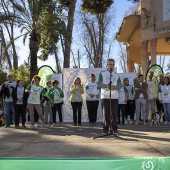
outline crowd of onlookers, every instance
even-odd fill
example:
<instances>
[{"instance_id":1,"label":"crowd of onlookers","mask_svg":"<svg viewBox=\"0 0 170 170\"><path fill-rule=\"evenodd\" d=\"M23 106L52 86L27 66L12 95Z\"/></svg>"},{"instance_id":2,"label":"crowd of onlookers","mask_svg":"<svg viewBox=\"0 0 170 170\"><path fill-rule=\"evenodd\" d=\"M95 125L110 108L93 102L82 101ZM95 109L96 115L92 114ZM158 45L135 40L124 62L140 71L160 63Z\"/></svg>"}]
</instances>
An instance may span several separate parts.
<instances>
[{"instance_id":1,"label":"crowd of onlookers","mask_svg":"<svg viewBox=\"0 0 170 170\"><path fill-rule=\"evenodd\" d=\"M37 75L33 77L31 84L27 87L24 86L24 80L13 81L13 75L9 74L7 77L7 81L2 84L0 88L0 94L3 98L3 104L4 112L1 108L0 115L0 126L4 126L6 128L10 127L11 123L11 115L13 116L14 124L16 128L26 128L25 121L26 123L26 116L31 124L29 128L34 129L36 124L38 124L39 118L42 122L42 126L48 127L49 126L53 127L56 126L56 114L58 111L59 122L62 126L63 120L62 109L64 94L61 88L58 87L59 83L59 80L47 81L45 88L40 85L41 78ZM118 90L119 97L118 102L117 120L117 124L133 124L137 125L142 122L146 126L148 123L158 125L160 124L161 117L165 125L170 124L170 82L169 77L160 75L155 79L153 79L154 75L154 72L149 72L148 80L144 80L143 74L139 76L133 80L133 84L129 84L129 79L125 78L122 83L122 88ZM98 83L96 82L95 75L91 74L88 82L84 88L81 83L81 79L77 76L70 88L71 95L70 100L73 112L73 126L81 126L81 115L82 105L83 101L82 94L86 93L86 100L89 122L92 126L96 123L97 119L97 113L100 97L101 90ZM19 125L21 122L22 126ZM148 119L151 118L151 121ZM28 117L29 112L29 119Z\"/></svg>"}]
</instances>

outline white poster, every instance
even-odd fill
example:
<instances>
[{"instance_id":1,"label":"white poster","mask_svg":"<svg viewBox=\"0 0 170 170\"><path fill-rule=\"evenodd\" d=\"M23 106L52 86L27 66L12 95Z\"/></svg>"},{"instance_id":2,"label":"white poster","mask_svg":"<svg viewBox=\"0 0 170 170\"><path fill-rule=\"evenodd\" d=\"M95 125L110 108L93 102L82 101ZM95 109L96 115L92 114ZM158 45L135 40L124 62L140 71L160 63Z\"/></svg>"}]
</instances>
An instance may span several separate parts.
<instances>
[{"instance_id":1,"label":"white poster","mask_svg":"<svg viewBox=\"0 0 170 170\"><path fill-rule=\"evenodd\" d=\"M76 77L80 77L82 83L84 87L88 82L88 81L90 74L94 74L96 77L96 81L98 81L98 77L101 71L106 70L106 68L65 68L63 71L63 90L65 97L64 96L63 114L63 118L64 122L73 122L73 113L70 101L69 100L69 99L71 95L70 91L70 87ZM85 92L83 95L82 118L82 122L89 122L85 98ZM133 80L136 76L136 74L134 73L121 73L119 74L122 81L125 78L129 78L130 84L132 84ZM101 104L99 101L98 113L97 118L97 122L102 122L103 118L102 115Z\"/></svg>"},{"instance_id":2,"label":"white poster","mask_svg":"<svg viewBox=\"0 0 170 170\"><path fill-rule=\"evenodd\" d=\"M170 0L163 0L163 21L167 21L170 20Z\"/></svg>"}]
</instances>

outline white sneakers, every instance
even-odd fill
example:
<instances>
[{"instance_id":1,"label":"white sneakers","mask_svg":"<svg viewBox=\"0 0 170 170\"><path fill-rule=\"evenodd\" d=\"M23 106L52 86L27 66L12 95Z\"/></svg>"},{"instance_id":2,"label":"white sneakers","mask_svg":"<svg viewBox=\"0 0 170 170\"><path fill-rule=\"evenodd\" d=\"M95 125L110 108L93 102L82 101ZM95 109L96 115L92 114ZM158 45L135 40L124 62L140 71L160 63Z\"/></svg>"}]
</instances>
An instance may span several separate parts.
<instances>
[{"instance_id":1,"label":"white sneakers","mask_svg":"<svg viewBox=\"0 0 170 170\"><path fill-rule=\"evenodd\" d=\"M125 124L127 125L128 124L132 125L133 123L131 119L129 120L125 120Z\"/></svg>"},{"instance_id":2,"label":"white sneakers","mask_svg":"<svg viewBox=\"0 0 170 170\"><path fill-rule=\"evenodd\" d=\"M165 120L164 125L167 125L169 123L166 121Z\"/></svg>"},{"instance_id":3,"label":"white sneakers","mask_svg":"<svg viewBox=\"0 0 170 170\"><path fill-rule=\"evenodd\" d=\"M126 121L125 119L125 125L129 124L128 123L127 119Z\"/></svg>"},{"instance_id":4,"label":"white sneakers","mask_svg":"<svg viewBox=\"0 0 170 170\"><path fill-rule=\"evenodd\" d=\"M129 124L132 125L133 124L132 120L129 120Z\"/></svg>"},{"instance_id":5,"label":"white sneakers","mask_svg":"<svg viewBox=\"0 0 170 170\"><path fill-rule=\"evenodd\" d=\"M31 129L35 129L35 125L32 125L28 128Z\"/></svg>"}]
</instances>

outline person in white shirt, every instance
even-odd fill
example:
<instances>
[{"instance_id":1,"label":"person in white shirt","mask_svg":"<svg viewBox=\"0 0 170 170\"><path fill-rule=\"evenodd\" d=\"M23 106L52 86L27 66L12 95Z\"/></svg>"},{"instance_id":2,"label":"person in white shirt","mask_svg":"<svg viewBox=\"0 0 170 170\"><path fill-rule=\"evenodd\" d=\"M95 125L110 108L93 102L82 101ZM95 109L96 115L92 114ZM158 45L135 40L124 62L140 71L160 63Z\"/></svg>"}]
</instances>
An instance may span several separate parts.
<instances>
[{"instance_id":1,"label":"person in white shirt","mask_svg":"<svg viewBox=\"0 0 170 170\"><path fill-rule=\"evenodd\" d=\"M143 122L144 125L147 125L148 121L147 123L147 118L148 118L146 114L146 103L148 96L147 92L148 88L148 84L142 80L144 79L143 75L139 74L141 75L138 75L138 81L135 85L135 95L136 111L136 120L135 124L138 125L139 123L140 114L141 108L142 108Z\"/></svg>"},{"instance_id":2,"label":"person in white shirt","mask_svg":"<svg viewBox=\"0 0 170 170\"><path fill-rule=\"evenodd\" d=\"M50 126L54 127L56 124L56 112L58 112L59 120L59 121L62 126L63 122L62 109L63 100L64 96L64 94L61 88L57 87L59 86L59 81L55 80L52 81L53 88L50 89L48 93L51 99L52 99L52 103L51 101L50 106L52 107L53 119L53 124Z\"/></svg>"},{"instance_id":3,"label":"person in white shirt","mask_svg":"<svg viewBox=\"0 0 170 170\"><path fill-rule=\"evenodd\" d=\"M126 124L125 123L124 119L125 121L125 109L127 104L128 94L128 89L125 87L127 86L123 86L118 92L119 92L119 104L117 116L118 118L118 124L121 124L121 121L120 121L122 118L122 125ZM124 85L125 85L125 82L127 78L125 78L123 82L124 82ZM120 115L121 112L121 117Z\"/></svg>"},{"instance_id":4,"label":"person in white shirt","mask_svg":"<svg viewBox=\"0 0 170 170\"><path fill-rule=\"evenodd\" d=\"M5 113L5 124L4 128L6 128L10 127L11 122L10 119L10 112L12 111L13 116L14 120L14 124L15 122L15 113L13 104L12 91L16 86L16 82L13 81L13 76L12 74L8 74L7 79L7 81L3 83L2 87L1 88L1 92L3 95L3 104L6 115Z\"/></svg>"},{"instance_id":5,"label":"person in white shirt","mask_svg":"<svg viewBox=\"0 0 170 170\"><path fill-rule=\"evenodd\" d=\"M157 95L158 87L157 83L154 79L153 81L154 72L152 71L150 71L149 74L149 78L146 82L148 85L148 89L147 94L148 92L148 97L146 105L146 114L147 120L148 122L149 110L149 106L151 106L152 115L151 113L152 121L155 114L155 103Z\"/></svg>"},{"instance_id":6,"label":"person in white shirt","mask_svg":"<svg viewBox=\"0 0 170 170\"><path fill-rule=\"evenodd\" d=\"M132 124L134 119L135 107L134 92L135 92L134 87L134 85L130 85L129 83L129 79L127 78L124 79L125 86L128 91L128 96L127 103L125 109L125 115L126 121L125 119L125 124Z\"/></svg>"},{"instance_id":7,"label":"person in white shirt","mask_svg":"<svg viewBox=\"0 0 170 170\"><path fill-rule=\"evenodd\" d=\"M117 120L118 102L119 97L118 92L118 90L122 88L122 84L120 78L118 74L114 72L115 60L113 59L108 59L107 64L107 69L101 72L99 76L98 85L99 88L101 88L101 99L103 114L103 119L104 117L103 124L103 130L102 134L106 134L111 133L118 134L117 128ZM110 98L111 97L111 107L110 104ZM110 121L110 117L112 117L112 121ZM110 129L110 133L109 130L109 124L111 128ZM111 114L110 111L110 107L111 109ZM111 92L111 96L110 96L110 92ZM111 82L110 80L111 77ZM110 124L111 122L111 126Z\"/></svg>"},{"instance_id":8,"label":"person in white shirt","mask_svg":"<svg viewBox=\"0 0 170 170\"><path fill-rule=\"evenodd\" d=\"M17 83L17 88L16 86L12 92L13 104L14 104L16 123L15 127L17 128L21 127L19 125L19 120L21 115L22 121L22 127L25 128L26 128L25 124L26 120L26 107L27 103L28 93L25 92L25 90L24 81L22 80L18 80Z\"/></svg>"},{"instance_id":9,"label":"person in white shirt","mask_svg":"<svg viewBox=\"0 0 170 170\"><path fill-rule=\"evenodd\" d=\"M89 81L85 88L86 92L86 101L88 113L89 122L92 126L93 125L96 123L97 119L97 113L99 101L99 97L100 89L98 87L97 83L95 82L96 78L95 80L95 75L93 74L91 74L89 80Z\"/></svg>"},{"instance_id":10,"label":"person in white shirt","mask_svg":"<svg viewBox=\"0 0 170 170\"><path fill-rule=\"evenodd\" d=\"M43 95L47 97L50 101L52 101L48 95L48 94L43 87L39 85L41 78L37 75L36 74L33 78L34 80L34 84L30 84L26 89L25 91L29 93L29 96L27 102L28 103L27 106L30 113L30 117L31 123L30 129L34 129L35 127L34 114L34 110L35 108L39 116L43 123L43 126L46 126L45 120L42 113L41 100L41 96Z\"/></svg>"},{"instance_id":11,"label":"person in white shirt","mask_svg":"<svg viewBox=\"0 0 170 170\"><path fill-rule=\"evenodd\" d=\"M170 126L170 81L168 76L165 76L163 79L164 84L159 86L159 99L162 104L163 104L164 114L165 120L164 124L166 125L169 124Z\"/></svg>"}]
</instances>

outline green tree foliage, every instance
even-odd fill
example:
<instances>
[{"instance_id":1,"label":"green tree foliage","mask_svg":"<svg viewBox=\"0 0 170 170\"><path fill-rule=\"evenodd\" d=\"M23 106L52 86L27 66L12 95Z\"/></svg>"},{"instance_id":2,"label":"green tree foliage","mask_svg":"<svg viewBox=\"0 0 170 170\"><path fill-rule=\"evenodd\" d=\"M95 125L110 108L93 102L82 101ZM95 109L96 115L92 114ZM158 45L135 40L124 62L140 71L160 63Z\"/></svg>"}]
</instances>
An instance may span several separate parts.
<instances>
[{"instance_id":1,"label":"green tree foliage","mask_svg":"<svg viewBox=\"0 0 170 170\"><path fill-rule=\"evenodd\" d=\"M0 85L2 85L6 80L7 82L7 73L5 73L0 67Z\"/></svg>"},{"instance_id":2,"label":"green tree foliage","mask_svg":"<svg viewBox=\"0 0 170 170\"><path fill-rule=\"evenodd\" d=\"M53 13L51 10L51 8L55 6L55 3L50 3L46 5L39 18L38 23L40 29L38 31L40 35L40 42L39 46L42 50L41 49L41 54L39 58L44 61L48 59L48 55L51 54L53 54L57 47L56 46L57 43L59 39L59 34L62 34L64 38L67 38L67 34L64 22L65 18L65 16L61 13Z\"/></svg>"},{"instance_id":3,"label":"green tree foliage","mask_svg":"<svg viewBox=\"0 0 170 170\"><path fill-rule=\"evenodd\" d=\"M70 5L70 0L58 0L58 1L61 5L65 7L69 7Z\"/></svg>"},{"instance_id":4,"label":"green tree foliage","mask_svg":"<svg viewBox=\"0 0 170 170\"><path fill-rule=\"evenodd\" d=\"M7 73L5 73L0 67L0 87L6 80L7 82ZM0 97L0 98L0 108L1 108L3 104L2 105L3 101L2 97Z\"/></svg>"},{"instance_id":5,"label":"green tree foliage","mask_svg":"<svg viewBox=\"0 0 170 170\"><path fill-rule=\"evenodd\" d=\"M29 67L25 67L23 65L19 66L17 70L14 70L14 69L9 72L14 76L14 81L21 80L23 80L25 84L25 86L29 85L30 83L29 78L30 74Z\"/></svg>"},{"instance_id":6,"label":"green tree foliage","mask_svg":"<svg viewBox=\"0 0 170 170\"><path fill-rule=\"evenodd\" d=\"M89 12L94 15L97 14L105 13L110 6L112 5L113 1L114 0L101 0L103 1L99 0L82 0L83 2L82 6L82 10L85 12Z\"/></svg>"},{"instance_id":7,"label":"green tree foliage","mask_svg":"<svg viewBox=\"0 0 170 170\"><path fill-rule=\"evenodd\" d=\"M139 3L141 1L139 0L129 0L127 1L132 1L132 3Z\"/></svg>"}]
</instances>

